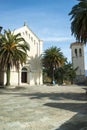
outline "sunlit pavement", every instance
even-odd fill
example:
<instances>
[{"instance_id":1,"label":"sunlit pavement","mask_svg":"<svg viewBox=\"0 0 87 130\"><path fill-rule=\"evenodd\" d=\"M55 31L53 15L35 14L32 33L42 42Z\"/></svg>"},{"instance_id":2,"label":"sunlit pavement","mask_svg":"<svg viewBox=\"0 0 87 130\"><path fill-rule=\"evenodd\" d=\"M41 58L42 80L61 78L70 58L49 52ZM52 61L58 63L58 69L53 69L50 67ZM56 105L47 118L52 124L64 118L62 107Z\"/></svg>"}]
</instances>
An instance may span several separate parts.
<instances>
[{"instance_id":1,"label":"sunlit pavement","mask_svg":"<svg viewBox=\"0 0 87 130\"><path fill-rule=\"evenodd\" d=\"M0 130L87 130L87 95L85 94L85 90L82 88L87 88L84 86L74 86L76 85L70 86L57 86L59 85L51 86L45 86L47 85L39 86L30 86L26 85L28 86L16 87L17 88L0 89Z\"/></svg>"}]
</instances>

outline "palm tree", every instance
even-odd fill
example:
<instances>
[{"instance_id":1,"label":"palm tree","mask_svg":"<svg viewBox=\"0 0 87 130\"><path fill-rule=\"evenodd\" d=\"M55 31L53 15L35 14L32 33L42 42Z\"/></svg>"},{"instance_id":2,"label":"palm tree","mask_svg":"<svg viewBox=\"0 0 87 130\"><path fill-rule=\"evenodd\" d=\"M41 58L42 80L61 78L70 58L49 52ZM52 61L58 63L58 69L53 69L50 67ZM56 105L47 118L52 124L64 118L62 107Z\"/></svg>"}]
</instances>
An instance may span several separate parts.
<instances>
[{"instance_id":1,"label":"palm tree","mask_svg":"<svg viewBox=\"0 0 87 130\"><path fill-rule=\"evenodd\" d=\"M19 33L15 35L13 31L12 33L9 29L8 31L4 30L4 34L0 34L0 65L6 70L7 80L6 84L7 86L10 85L10 70L14 65L17 70L19 68L19 64L21 64L21 65L26 62L27 54L27 50L29 50L29 47L25 41L21 36L21 34L19 34Z\"/></svg>"},{"instance_id":2,"label":"palm tree","mask_svg":"<svg viewBox=\"0 0 87 130\"><path fill-rule=\"evenodd\" d=\"M79 0L79 3L77 5L73 6L73 7L70 13L68 14L71 15L71 30L72 34L75 34L73 35L77 38L75 39L78 40L78 41L83 43L86 44L87 40L87 0Z\"/></svg>"},{"instance_id":3,"label":"palm tree","mask_svg":"<svg viewBox=\"0 0 87 130\"><path fill-rule=\"evenodd\" d=\"M34 76L35 85L36 84L40 84L41 82L40 78L41 80L40 76L41 78L42 72L42 59L41 55L39 56L37 55L33 56L35 57L31 56L28 62L29 66L30 73L31 72L32 72Z\"/></svg>"},{"instance_id":4,"label":"palm tree","mask_svg":"<svg viewBox=\"0 0 87 130\"><path fill-rule=\"evenodd\" d=\"M70 81L72 85L73 83L73 82L75 79L76 75L76 71L78 68L78 67L74 69L72 64L67 62L63 67L64 73L64 80Z\"/></svg>"},{"instance_id":5,"label":"palm tree","mask_svg":"<svg viewBox=\"0 0 87 130\"><path fill-rule=\"evenodd\" d=\"M71 85L75 79L76 75L76 71L78 68L78 67L74 69L72 64L67 62L65 62L65 64L57 69L55 74L55 78L59 84L63 84L63 82L67 82L67 83L71 82Z\"/></svg>"},{"instance_id":6,"label":"palm tree","mask_svg":"<svg viewBox=\"0 0 87 130\"><path fill-rule=\"evenodd\" d=\"M41 72L42 70L42 61L41 57L42 59L41 55L39 56L36 55L35 57L30 57L29 63L30 65L30 69L36 71L37 72Z\"/></svg>"},{"instance_id":7,"label":"palm tree","mask_svg":"<svg viewBox=\"0 0 87 130\"><path fill-rule=\"evenodd\" d=\"M66 59L63 55L63 54L60 49L61 48L54 47L50 47L52 48L48 48L47 51L46 49L43 55L43 65L47 71L49 76L52 78L52 82L54 79L54 71L59 67L64 64L64 63L66 60Z\"/></svg>"}]
</instances>

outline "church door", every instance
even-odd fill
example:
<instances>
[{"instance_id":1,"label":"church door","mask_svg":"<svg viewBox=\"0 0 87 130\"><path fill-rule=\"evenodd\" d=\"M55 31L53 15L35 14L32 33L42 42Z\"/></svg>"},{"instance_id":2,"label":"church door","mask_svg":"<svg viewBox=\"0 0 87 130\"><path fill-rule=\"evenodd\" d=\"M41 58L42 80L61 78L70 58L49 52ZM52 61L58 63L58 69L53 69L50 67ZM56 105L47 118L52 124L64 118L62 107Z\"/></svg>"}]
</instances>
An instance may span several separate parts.
<instances>
[{"instance_id":1,"label":"church door","mask_svg":"<svg viewBox=\"0 0 87 130\"><path fill-rule=\"evenodd\" d=\"M21 77L21 82L23 83L27 83L27 69L26 68L22 68Z\"/></svg>"}]
</instances>

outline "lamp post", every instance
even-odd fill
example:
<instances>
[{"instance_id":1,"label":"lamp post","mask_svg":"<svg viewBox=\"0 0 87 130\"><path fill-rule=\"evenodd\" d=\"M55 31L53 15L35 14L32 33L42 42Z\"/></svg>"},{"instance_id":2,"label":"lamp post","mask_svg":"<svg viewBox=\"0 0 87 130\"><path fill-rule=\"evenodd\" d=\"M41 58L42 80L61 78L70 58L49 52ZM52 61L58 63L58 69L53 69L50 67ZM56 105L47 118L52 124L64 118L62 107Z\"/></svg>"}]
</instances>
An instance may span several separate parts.
<instances>
[{"instance_id":1,"label":"lamp post","mask_svg":"<svg viewBox=\"0 0 87 130\"><path fill-rule=\"evenodd\" d=\"M54 77L55 67L53 67L53 79L52 84L55 85L55 78Z\"/></svg>"},{"instance_id":2,"label":"lamp post","mask_svg":"<svg viewBox=\"0 0 87 130\"><path fill-rule=\"evenodd\" d=\"M1 66L0 64L0 85L3 86L4 84L4 70ZM1 31L3 27L0 26L0 35L1 33ZM1 40L1 35L0 37Z\"/></svg>"}]
</instances>

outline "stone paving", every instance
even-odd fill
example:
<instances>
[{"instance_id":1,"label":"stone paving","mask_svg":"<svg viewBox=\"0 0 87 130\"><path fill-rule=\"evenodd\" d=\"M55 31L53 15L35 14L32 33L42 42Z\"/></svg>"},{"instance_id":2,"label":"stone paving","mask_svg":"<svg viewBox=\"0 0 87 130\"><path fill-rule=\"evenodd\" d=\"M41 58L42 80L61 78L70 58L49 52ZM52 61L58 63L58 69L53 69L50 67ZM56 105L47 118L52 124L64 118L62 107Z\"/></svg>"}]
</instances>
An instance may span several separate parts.
<instances>
[{"instance_id":1,"label":"stone paving","mask_svg":"<svg viewBox=\"0 0 87 130\"><path fill-rule=\"evenodd\" d=\"M0 88L0 130L87 130L87 94L86 96L85 91L83 88L87 88L84 86L74 86L76 85L70 86L56 86L58 85L52 86L45 86L47 85L39 86L31 86L25 85L27 86L22 86L13 88L9 88L5 89Z\"/></svg>"}]
</instances>

